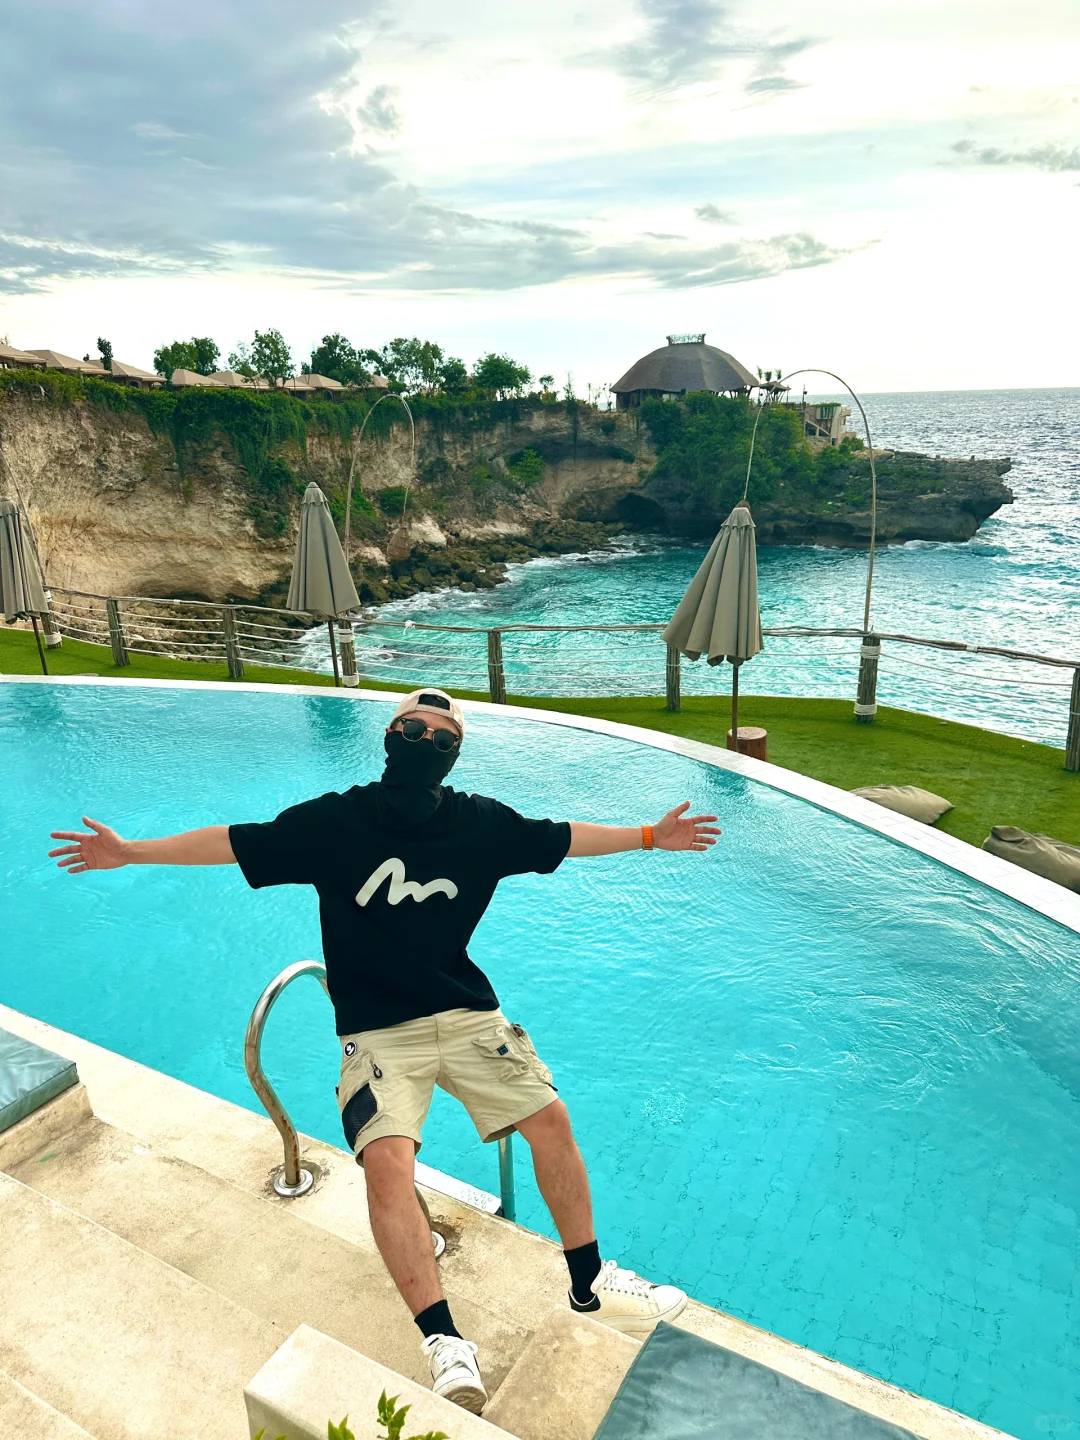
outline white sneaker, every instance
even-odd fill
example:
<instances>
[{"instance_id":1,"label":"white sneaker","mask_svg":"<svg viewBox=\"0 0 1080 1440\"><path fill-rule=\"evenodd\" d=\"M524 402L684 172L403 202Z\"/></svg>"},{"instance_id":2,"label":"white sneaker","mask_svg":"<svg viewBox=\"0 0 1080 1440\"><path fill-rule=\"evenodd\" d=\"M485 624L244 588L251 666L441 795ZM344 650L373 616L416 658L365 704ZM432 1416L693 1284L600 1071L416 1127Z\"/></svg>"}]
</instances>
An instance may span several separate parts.
<instances>
[{"instance_id":1,"label":"white sneaker","mask_svg":"<svg viewBox=\"0 0 1080 1440\"><path fill-rule=\"evenodd\" d=\"M606 1261L591 1287L600 1304L598 1309L581 1310L577 1305L573 1308L621 1332L636 1336L650 1334L659 1321L671 1321L681 1313L687 1302L687 1295L675 1286L653 1284L629 1270L619 1268L615 1261Z\"/></svg>"},{"instance_id":2,"label":"white sneaker","mask_svg":"<svg viewBox=\"0 0 1080 1440\"><path fill-rule=\"evenodd\" d=\"M476 1358L477 1344L455 1336L435 1335L424 1339L421 1348L429 1363L433 1392L472 1413L480 1414L489 1397L481 1379Z\"/></svg>"}]
</instances>

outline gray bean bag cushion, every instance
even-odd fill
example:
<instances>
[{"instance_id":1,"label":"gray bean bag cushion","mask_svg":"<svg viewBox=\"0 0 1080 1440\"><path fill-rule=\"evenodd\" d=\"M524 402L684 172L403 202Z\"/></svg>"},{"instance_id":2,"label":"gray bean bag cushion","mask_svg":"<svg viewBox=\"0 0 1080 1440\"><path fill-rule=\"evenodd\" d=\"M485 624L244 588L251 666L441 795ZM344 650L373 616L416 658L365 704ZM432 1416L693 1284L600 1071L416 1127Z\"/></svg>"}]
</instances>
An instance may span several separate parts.
<instances>
[{"instance_id":1,"label":"gray bean bag cushion","mask_svg":"<svg viewBox=\"0 0 1080 1440\"><path fill-rule=\"evenodd\" d=\"M1067 844L1042 834L1034 834L1012 826L994 826L983 844L983 849L1070 889L1080 893L1080 847Z\"/></svg>"},{"instance_id":2,"label":"gray bean bag cushion","mask_svg":"<svg viewBox=\"0 0 1080 1440\"><path fill-rule=\"evenodd\" d=\"M852 793L918 821L932 825L944 814L954 808L951 802L933 793L914 786L881 785L857 788Z\"/></svg>"}]
</instances>

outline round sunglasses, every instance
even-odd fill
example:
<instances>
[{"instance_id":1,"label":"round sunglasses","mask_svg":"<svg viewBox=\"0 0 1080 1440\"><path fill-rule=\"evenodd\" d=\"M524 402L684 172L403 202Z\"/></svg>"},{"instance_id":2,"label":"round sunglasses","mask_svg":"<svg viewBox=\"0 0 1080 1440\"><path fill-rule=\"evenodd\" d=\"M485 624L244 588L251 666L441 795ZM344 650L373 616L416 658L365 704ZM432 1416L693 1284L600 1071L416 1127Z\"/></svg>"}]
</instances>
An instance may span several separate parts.
<instances>
[{"instance_id":1,"label":"round sunglasses","mask_svg":"<svg viewBox=\"0 0 1080 1440\"><path fill-rule=\"evenodd\" d=\"M458 748L460 744L460 738L451 731L443 728L437 729L429 727L422 719L410 718L401 722L401 732L406 741L417 742L425 738L430 730L432 743L437 750L443 753L449 753Z\"/></svg>"}]
</instances>

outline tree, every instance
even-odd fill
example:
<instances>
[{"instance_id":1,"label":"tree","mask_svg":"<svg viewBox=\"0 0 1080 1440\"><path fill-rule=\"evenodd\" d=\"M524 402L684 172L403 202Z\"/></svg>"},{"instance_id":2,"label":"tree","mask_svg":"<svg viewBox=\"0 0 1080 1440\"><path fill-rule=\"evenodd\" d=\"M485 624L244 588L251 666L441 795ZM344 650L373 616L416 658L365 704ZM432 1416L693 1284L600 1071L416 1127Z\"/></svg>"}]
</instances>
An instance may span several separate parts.
<instances>
[{"instance_id":1,"label":"tree","mask_svg":"<svg viewBox=\"0 0 1080 1440\"><path fill-rule=\"evenodd\" d=\"M425 390L431 393L440 387L445 360L442 349L436 342L411 338L397 337L379 350L369 349L362 352L362 359L370 363L398 389L408 394Z\"/></svg>"},{"instance_id":2,"label":"tree","mask_svg":"<svg viewBox=\"0 0 1080 1440\"><path fill-rule=\"evenodd\" d=\"M169 379L175 369L184 368L200 374L209 374L216 370L220 353L217 345L210 337L194 337L186 341L177 340L158 349L154 354L154 367Z\"/></svg>"},{"instance_id":3,"label":"tree","mask_svg":"<svg viewBox=\"0 0 1080 1440\"><path fill-rule=\"evenodd\" d=\"M459 393L464 391L468 388L469 378L467 368L461 359L454 357L448 357L442 364L439 379L442 390L448 393Z\"/></svg>"},{"instance_id":4,"label":"tree","mask_svg":"<svg viewBox=\"0 0 1080 1440\"><path fill-rule=\"evenodd\" d=\"M322 338L321 344L312 351L309 364L302 366L303 372L323 375L339 381L343 385L364 385L370 378L370 373L363 365L360 354L342 334L335 332Z\"/></svg>"},{"instance_id":5,"label":"tree","mask_svg":"<svg viewBox=\"0 0 1080 1440\"><path fill-rule=\"evenodd\" d=\"M228 363L229 369L250 379L255 378L256 372L251 356L251 347L245 342L240 342L234 350L228 355Z\"/></svg>"},{"instance_id":6,"label":"tree","mask_svg":"<svg viewBox=\"0 0 1080 1440\"><path fill-rule=\"evenodd\" d=\"M250 362L258 374L269 380L284 380L293 377L295 367L291 353L280 331L276 329L269 329L263 332L256 330L250 348Z\"/></svg>"},{"instance_id":7,"label":"tree","mask_svg":"<svg viewBox=\"0 0 1080 1440\"><path fill-rule=\"evenodd\" d=\"M284 380L293 376L295 368L291 353L280 331L275 328L262 332L255 330L252 342L240 342L229 356L228 364L231 369L250 378L260 376L269 380Z\"/></svg>"},{"instance_id":8,"label":"tree","mask_svg":"<svg viewBox=\"0 0 1080 1440\"><path fill-rule=\"evenodd\" d=\"M97 346L103 367L108 371L112 371L113 355L113 347L110 341L99 337L97 340Z\"/></svg>"},{"instance_id":9,"label":"tree","mask_svg":"<svg viewBox=\"0 0 1080 1440\"><path fill-rule=\"evenodd\" d=\"M474 373L474 378L477 388L498 399L520 394L523 388L530 381L531 373L527 367L517 364L507 355L490 352L477 363Z\"/></svg>"}]
</instances>

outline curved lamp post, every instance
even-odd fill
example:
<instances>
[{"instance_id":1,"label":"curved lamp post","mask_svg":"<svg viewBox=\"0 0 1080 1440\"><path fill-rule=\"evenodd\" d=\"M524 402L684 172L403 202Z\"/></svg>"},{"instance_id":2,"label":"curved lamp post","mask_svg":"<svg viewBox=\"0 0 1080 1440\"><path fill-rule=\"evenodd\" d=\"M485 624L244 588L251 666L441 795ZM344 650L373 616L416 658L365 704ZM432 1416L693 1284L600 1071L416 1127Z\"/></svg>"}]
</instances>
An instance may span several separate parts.
<instances>
[{"instance_id":1,"label":"curved lamp post","mask_svg":"<svg viewBox=\"0 0 1080 1440\"><path fill-rule=\"evenodd\" d=\"M855 704L855 720L860 723L870 724L876 711L876 686L881 643L874 635L870 623L870 613L876 549L876 529L877 491L874 452L868 419L860 398L845 380L834 372L814 367L805 367L782 377L788 381L795 376L810 373L829 376L840 383L853 399L859 410L866 434L871 480L871 528L868 570L864 605L863 628L857 700Z\"/></svg>"},{"instance_id":2,"label":"curved lamp post","mask_svg":"<svg viewBox=\"0 0 1080 1440\"><path fill-rule=\"evenodd\" d=\"M410 420L412 468L415 472L415 424L411 409L403 397L392 392L380 397L366 414L352 449L346 500L344 550L347 567L350 561L351 523L351 503L355 473L360 444L363 438L367 424L376 408L388 399L397 399L404 407ZM359 682L355 654L355 644L351 620L342 618L339 622L339 640L346 686L357 686ZM407 505L408 491L407 485L405 506ZM404 520L405 505L401 514Z\"/></svg>"},{"instance_id":3,"label":"curved lamp post","mask_svg":"<svg viewBox=\"0 0 1080 1440\"><path fill-rule=\"evenodd\" d=\"M351 502L355 471L360 445L367 425L375 409L387 400L396 399L403 405L410 421L412 464L415 469L415 459L416 447L414 418L410 407L404 397L392 392L380 397L365 416L356 440L353 445L348 482L345 518L345 550L347 562L349 557L351 529Z\"/></svg>"}]
</instances>

